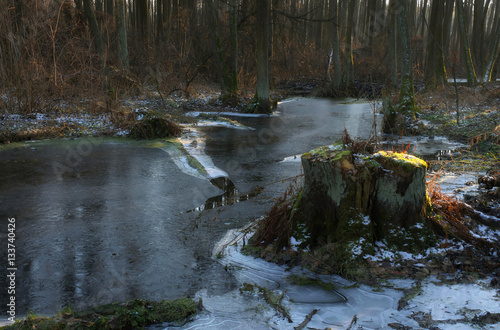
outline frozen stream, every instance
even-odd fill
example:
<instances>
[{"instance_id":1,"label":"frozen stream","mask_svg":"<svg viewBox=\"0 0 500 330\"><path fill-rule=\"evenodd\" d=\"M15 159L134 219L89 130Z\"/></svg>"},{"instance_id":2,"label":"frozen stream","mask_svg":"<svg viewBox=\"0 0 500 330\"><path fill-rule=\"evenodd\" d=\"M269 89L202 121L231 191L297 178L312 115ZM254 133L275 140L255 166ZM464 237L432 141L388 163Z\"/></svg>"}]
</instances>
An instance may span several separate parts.
<instances>
[{"instance_id":1,"label":"frozen stream","mask_svg":"<svg viewBox=\"0 0 500 330\"><path fill-rule=\"evenodd\" d=\"M7 239L7 219L16 218L16 317L25 316L29 311L49 315L68 305L77 309L135 298L155 300L189 297L202 297L206 311L182 328L203 329L288 329L299 324L314 309L318 310L308 325L317 328L345 328L356 314L363 328L383 328L389 323L416 324L407 314L428 310L424 294L423 302L398 313L398 301L403 294L400 289L410 287L411 281L395 281L390 288L378 293L369 287L348 287L354 284L337 277L320 277L336 286L338 292L290 285L286 279L289 274L303 274L301 269L287 270L281 267L241 255L231 242L241 244L239 230L264 214L290 183L289 179L301 173L299 155L312 149L338 140L345 128L352 137L367 138L381 127L381 116L374 115L371 103L298 98L281 102L275 116L267 117L231 117L247 127L207 123L194 126L177 142L207 170L200 172L174 144L163 141L133 141L125 139L88 138L43 142L39 141L16 144L0 150L0 236L3 242ZM285 292L284 303L289 309L293 324L275 315L259 294L240 294L242 283L257 284L279 293ZM478 300L477 307L498 310L498 303L488 291L477 285L467 288ZM425 153L456 148L452 142L435 139L440 143L431 148L433 141L415 140L415 145L425 145ZM455 288L441 291L434 304L439 305ZM0 255L3 265L7 265L7 250L2 248ZM9 296L3 288L0 295L3 307ZM6 276L1 276L0 287L7 288ZM1 307L0 324L8 318ZM435 309L444 315L451 311Z\"/></svg>"}]
</instances>

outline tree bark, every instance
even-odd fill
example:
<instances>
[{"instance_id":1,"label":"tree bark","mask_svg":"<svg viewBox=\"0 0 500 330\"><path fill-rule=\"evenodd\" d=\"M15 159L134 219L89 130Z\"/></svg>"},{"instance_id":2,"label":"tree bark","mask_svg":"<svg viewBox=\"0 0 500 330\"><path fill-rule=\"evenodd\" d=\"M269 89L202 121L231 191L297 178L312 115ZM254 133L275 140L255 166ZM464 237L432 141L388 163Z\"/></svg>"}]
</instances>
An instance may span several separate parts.
<instances>
[{"instance_id":1,"label":"tree bark","mask_svg":"<svg viewBox=\"0 0 500 330\"><path fill-rule=\"evenodd\" d=\"M483 78L483 82L485 83L491 81L492 77L493 70L496 62L499 55L500 41L500 25L497 21L497 24L496 35L493 36L494 38L490 52L489 57L488 55L487 62L485 68L485 73Z\"/></svg>"},{"instance_id":2,"label":"tree bark","mask_svg":"<svg viewBox=\"0 0 500 330\"><path fill-rule=\"evenodd\" d=\"M254 112L265 113L271 113L271 103L269 97L269 43L270 35L269 37L270 19L270 0L261 0L256 6L256 58L257 62L256 66L257 70L257 80L256 93L254 98L257 105Z\"/></svg>"},{"instance_id":3,"label":"tree bark","mask_svg":"<svg viewBox=\"0 0 500 330\"><path fill-rule=\"evenodd\" d=\"M388 57L389 77L389 81L388 85L391 89L395 89L399 86L398 71L398 41L398 26L396 10L397 6L397 0L390 0L389 9L389 13L387 19L388 34L389 38L388 49Z\"/></svg>"},{"instance_id":4,"label":"tree bark","mask_svg":"<svg viewBox=\"0 0 500 330\"><path fill-rule=\"evenodd\" d=\"M445 1L432 1L431 10L431 14L427 42L427 55L424 81L425 79L425 85L428 90L436 89L443 81L447 82L446 72L444 63L443 42L444 19Z\"/></svg>"},{"instance_id":5,"label":"tree bark","mask_svg":"<svg viewBox=\"0 0 500 330\"><path fill-rule=\"evenodd\" d=\"M125 16L125 7L124 0L117 0L117 14L116 16L118 36L118 55L120 62L122 66L126 71L130 71L130 65L128 51L127 34Z\"/></svg>"},{"instance_id":6,"label":"tree bark","mask_svg":"<svg viewBox=\"0 0 500 330\"><path fill-rule=\"evenodd\" d=\"M333 68L334 69L333 76L333 85L337 90L340 86L342 77L341 74L342 72L340 54L340 47L338 25L339 25L338 14L338 9L337 0L331 0L330 5L331 5L332 27L332 32Z\"/></svg>"},{"instance_id":7,"label":"tree bark","mask_svg":"<svg viewBox=\"0 0 500 330\"><path fill-rule=\"evenodd\" d=\"M217 9L213 0L209 0L209 5L212 13L212 17L214 28L213 28L216 47L216 51L218 55L218 67L220 68L221 78L220 76L222 94L221 99L225 102L233 104L238 102L238 94L237 57L238 45L236 11L237 13L237 2L233 0L231 12L231 20L230 33L231 37L229 51L230 57L228 65L224 56L225 53L222 47L222 43L219 32Z\"/></svg>"},{"instance_id":8,"label":"tree bark","mask_svg":"<svg viewBox=\"0 0 500 330\"><path fill-rule=\"evenodd\" d=\"M91 0L83 0L83 4L84 14L88 20L89 26L94 42L94 46L99 57L99 61L102 67L103 72L104 84L104 88L107 92L110 88L109 74L108 70L105 57L104 45L101 33L98 26L97 21L94 10Z\"/></svg>"},{"instance_id":9,"label":"tree bark","mask_svg":"<svg viewBox=\"0 0 500 330\"><path fill-rule=\"evenodd\" d=\"M480 75L484 77L485 69L486 56L484 39L485 37L485 31L484 0L474 0L473 9L473 16L474 14L472 33L473 36L472 41L472 53L474 57L474 62L477 70Z\"/></svg>"},{"instance_id":10,"label":"tree bark","mask_svg":"<svg viewBox=\"0 0 500 330\"><path fill-rule=\"evenodd\" d=\"M464 59L466 65L467 75L467 84L470 85L476 83L477 79L473 63L472 58L469 42L467 28L464 13L462 0L456 0L456 10L459 27L460 31L460 35L462 46L462 55Z\"/></svg>"},{"instance_id":11,"label":"tree bark","mask_svg":"<svg viewBox=\"0 0 500 330\"><path fill-rule=\"evenodd\" d=\"M344 63L342 79L342 88L346 89L353 84L354 80L353 75L353 62L352 35L354 10L355 0L348 0L347 16L345 38Z\"/></svg>"},{"instance_id":12,"label":"tree bark","mask_svg":"<svg viewBox=\"0 0 500 330\"><path fill-rule=\"evenodd\" d=\"M401 36L401 46L400 46L403 63L401 73L402 81L400 90L399 111L404 114L410 114L415 117L416 109L414 96L413 73L413 69L411 55L410 37L409 34L407 17L406 2L405 0L399 0L400 12L397 20L399 29Z\"/></svg>"}]
</instances>

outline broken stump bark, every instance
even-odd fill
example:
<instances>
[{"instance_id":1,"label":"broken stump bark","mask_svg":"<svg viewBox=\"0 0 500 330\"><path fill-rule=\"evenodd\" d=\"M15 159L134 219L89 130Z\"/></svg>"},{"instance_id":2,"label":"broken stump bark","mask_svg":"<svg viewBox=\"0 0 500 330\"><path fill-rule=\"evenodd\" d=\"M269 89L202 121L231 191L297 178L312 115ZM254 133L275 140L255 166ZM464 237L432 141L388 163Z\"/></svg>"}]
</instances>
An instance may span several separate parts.
<instances>
[{"instance_id":1,"label":"broken stump bark","mask_svg":"<svg viewBox=\"0 0 500 330\"><path fill-rule=\"evenodd\" d=\"M425 181L427 165L422 159L406 154L381 151L373 155L355 154L341 144L319 148L303 155L302 162L304 173L304 185L291 213L295 231L299 231L298 236L305 237L309 246L316 247L332 244L340 260L352 258L361 255L374 253L374 241L382 241L387 247L410 252L418 252L434 243L434 236L426 217L427 212L431 209L427 196Z\"/></svg>"}]
</instances>

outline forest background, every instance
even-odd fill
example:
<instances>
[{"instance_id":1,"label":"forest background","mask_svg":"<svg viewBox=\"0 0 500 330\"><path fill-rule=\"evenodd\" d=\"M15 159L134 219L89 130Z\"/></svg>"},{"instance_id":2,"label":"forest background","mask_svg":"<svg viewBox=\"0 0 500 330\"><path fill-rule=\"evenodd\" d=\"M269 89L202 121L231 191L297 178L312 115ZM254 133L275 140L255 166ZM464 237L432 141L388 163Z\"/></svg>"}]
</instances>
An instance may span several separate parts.
<instances>
[{"instance_id":1,"label":"forest background","mask_svg":"<svg viewBox=\"0 0 500 330\"><path fill-rule=\"evenodd\" d=\"M246 96L263 103L256 111L266 112L270 110L269 89L320 87L317 96L387 96L399 91L413 95L413 90L445 88L449 78L465 78L469 86L496 80L500 37L500 1L483 0L305 0L297 1L275 0L95 0L29 0L1 0L4 9L0 15L0 88L3 94L0 104L3 113L27 115L61 110L61 99L67 111L71 102L76 102L88 112L109 114L115 122L131 111L121 101L131 97L144 96L146 90L155 92L164 101L172 95L182 94L188 98L197 96L203 90L221 91L220 101L234 106ZM414 111L414 101L399 97L400 105Z\"/></svg>"}]
</instances>

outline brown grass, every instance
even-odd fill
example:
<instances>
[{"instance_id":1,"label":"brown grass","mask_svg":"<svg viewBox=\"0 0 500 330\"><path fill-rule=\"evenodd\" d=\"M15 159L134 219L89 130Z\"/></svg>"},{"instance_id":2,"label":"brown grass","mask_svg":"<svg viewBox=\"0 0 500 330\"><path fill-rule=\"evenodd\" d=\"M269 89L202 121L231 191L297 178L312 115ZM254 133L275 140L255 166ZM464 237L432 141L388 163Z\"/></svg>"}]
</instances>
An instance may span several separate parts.
<instances>
[{"instance_id":1,"label":"brown grass","mask_svg":"<svg viewBox=\"0 0 500 330\"><path fill-rule=\"evenodd\" d=\"M343 134L341 138L341 141L345 149L347 147L354 154L364 154L369 153L371 154L375 152L377 148L376 139L373 137L367 140L358 140L352 139L348 133L345 127Z\"/></svg>"},{"instance_id":2,"label":"brown grass","mask_svg":"<svg viewBox=\"0 0 500 330\"><path fill-rule=\"evenodd\" d=\"M182 131L182 127L178 124L168 119L155 117L136 122L130 131L130 137L138 139L150 139L170 137L176 137L181 135Z\"/></svg>"},{"instance_id":3,"label":"brown grass","mask_svg":"<svg viewBox=\"0 0 500 330\"><path fill-rule=\"evenodd\" d=\"M284 247L289 247L293 229L292 223L290 220L289 214L295 200L296 194L296 188L295 183L291 183L281 198L278 198L270 211L265 214L264 218L260 223L259 228L252 238L254 246L267 246L273 244L276 251L280 250Z\"/></svg>"},{"instance_id":4,"label":"brown grass","mask_svg":"<svg viewBox=\"0 0 500 330\"><path fill-rule=\"evenodd\" d=\"M474 219L476 216L472 208L461 202L454 196L443 194L439 185L431 181L428 185L428 194L435 214L429 218L436 225L435 228L437 233L447 238L451 236L469 243L475 246L482 247L493 247L495 244L473 234L470 228L474 223Z\"/></svg>"}]
</instances>

